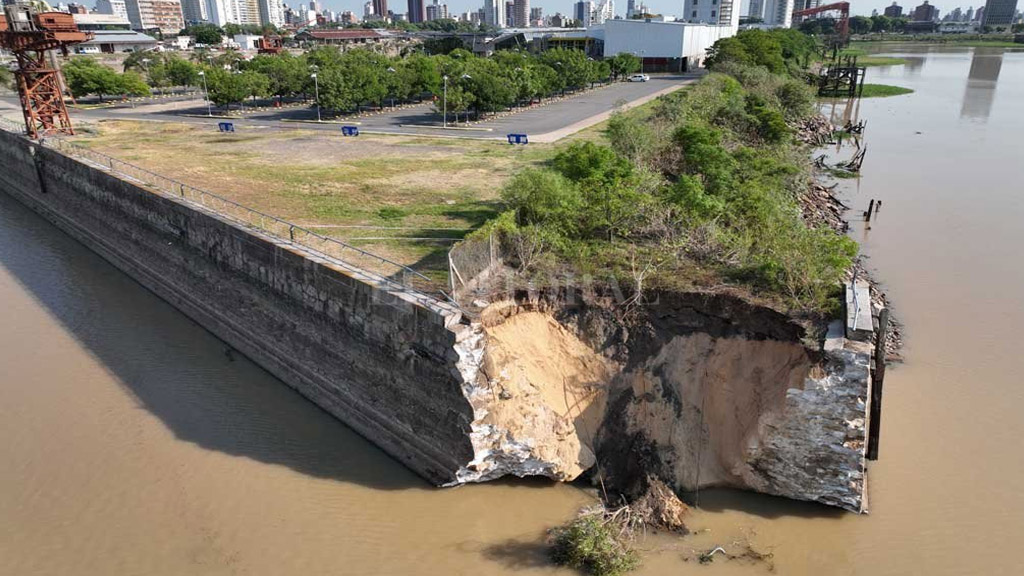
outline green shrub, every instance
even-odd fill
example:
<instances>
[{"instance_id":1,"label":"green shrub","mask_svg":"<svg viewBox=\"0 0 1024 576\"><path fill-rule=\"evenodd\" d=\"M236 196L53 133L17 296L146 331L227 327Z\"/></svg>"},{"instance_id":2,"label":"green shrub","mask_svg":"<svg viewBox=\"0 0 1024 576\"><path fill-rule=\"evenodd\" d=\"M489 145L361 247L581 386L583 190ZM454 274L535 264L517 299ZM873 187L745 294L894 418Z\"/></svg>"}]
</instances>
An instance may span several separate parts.
<instances>
[{"instance_id":1,"label":"green shrub","mask_svg":"<svg viewBox=\"0 0 1024 576\"><path fill-rule=\"evenodd\" d=\"M578 518L566 526L552 530L552 542L551 557L555 563L573 568L594 576L618 576L634 569L639 565L639 556L618 536L617 525L604 522L600 514L588 514Z\"/></svg>"}]
</instances>

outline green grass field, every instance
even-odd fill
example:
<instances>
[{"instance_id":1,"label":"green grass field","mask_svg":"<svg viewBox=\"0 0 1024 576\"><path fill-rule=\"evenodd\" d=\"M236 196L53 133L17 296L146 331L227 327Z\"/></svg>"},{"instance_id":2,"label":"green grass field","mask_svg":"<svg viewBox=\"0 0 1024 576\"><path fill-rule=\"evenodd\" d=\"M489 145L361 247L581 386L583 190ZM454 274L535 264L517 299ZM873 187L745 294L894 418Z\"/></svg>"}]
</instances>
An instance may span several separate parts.
<instances>
[{"instance_id":1,"label":"green grass field","mask_svg":"<svg viewBox=\"0 0 1024 576\"><path fill-rule=\"evenodd\" d=\"M913 89L897 86L881 84L864 84L861 98L887 97L903 95L913 93Z\"/></svg>"},{"instance_id":2,"label":"green grass field","mask_svg":"<svg viewBox=\"0 0 1024 576\"><path fill-rule=\"evenodd\" d=\"M447 271L446 254L451 245L498 213L498 194L508 178L521 168L542 163L551 157L559 145L539 144L513 148L504 142L364 134L357 139L347 139L333 133L297 128L284 130L245 128L233 134L221 134L211 127L188 124L105 121L79 133L77 143L318 232L342 240L436 277Z\"/></svg>"},{"instance_id":3,"label":"green grass field","mask_svg":"<svg viewBox=\"0 0 1024 576\"><path fill-rule=\"evenodd\" d=\"M840 52L840 56L856 56L858 65L869 67L880 66L890 66L903 65L907 63L907 59L896 57L876 56L868 54L866 50L858 48L847 48Z\"/></svg>"}]
</instances>

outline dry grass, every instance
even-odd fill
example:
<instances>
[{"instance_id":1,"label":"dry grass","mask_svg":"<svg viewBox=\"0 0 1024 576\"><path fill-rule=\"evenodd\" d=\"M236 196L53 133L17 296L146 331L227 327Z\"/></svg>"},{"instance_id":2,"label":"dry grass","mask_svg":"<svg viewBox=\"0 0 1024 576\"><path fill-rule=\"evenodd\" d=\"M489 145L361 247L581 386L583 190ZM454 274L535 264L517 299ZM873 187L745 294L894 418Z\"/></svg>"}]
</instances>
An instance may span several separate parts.
<instances>
[{"instance_id":1,"label":"dry grass","mask_svg":"<svg viewBox=\"0 0 1024 576\"><path fill-rule=\"evenodd\" d=\"M522 167L543 162L553 154L555 145L533 144L528 147L512 147L504 143L405 136L365 135L346 139L337 134L298 128L290 130L242 128L235 134L222 134L201 125L123 121L104 121L93 132L75 138L80 144L274 215L348 241L422 271L437 273L446 269L445 253L454 239L460 238L497 213L499 191L509 177Z\"/></svg>"}]
</instances>

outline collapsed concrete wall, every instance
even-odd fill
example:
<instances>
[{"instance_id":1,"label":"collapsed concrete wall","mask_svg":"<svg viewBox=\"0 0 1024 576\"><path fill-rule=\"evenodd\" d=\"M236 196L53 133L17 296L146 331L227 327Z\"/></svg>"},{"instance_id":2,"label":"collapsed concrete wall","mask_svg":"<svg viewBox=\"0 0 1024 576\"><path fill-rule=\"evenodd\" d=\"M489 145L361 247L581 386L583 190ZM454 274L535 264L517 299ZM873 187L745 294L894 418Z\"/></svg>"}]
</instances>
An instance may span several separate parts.
<instances>
[{"instance_id":1,"label":"collapsed concrete wall","mask_svg":"<svg viewBox=\"0 0 1024 576\"><path fill-rule=\"evenodd\" d=\"M291 243L236 224L202 208L165 197L15 135L0 130L0 189L27 205L326 410L432 482L442 484L456 481L455 472L475 457L469 435L473 411L463 392L454 346L461 330L459 311L442 303L391 291L370 276L349 272Z\"/></svg>"},{"instance_id":2,"label":"collapsed concrete wall","mask_svg":"<svg viewBox=\"0 0 1024 576\"><path fill-rule=\"evenodd\" d=\"M474 421L476 453L487 455L459 473L462 480L483 480L506 474L539 474L570 480L594 462L606 488L630 496L651 473L681 493L716 486L740 488L831 505L858 512L865 511L865 403L869 390L867 356L855 348L865 345L831 337L824 348L808 347L803 327L788 316L728 294L656 294L654 303L626 321L609 302L562 294L498 301L485 309L475 330L476 386L470 393L479 419Z\"/></svg>"},{"instance_id":3,"label":"collapsed concrete wall","mask_svg":"<svg viewBox=\"0 0 1024 576\"><path fill-rule=\"evenodd\" d=\"M477 322L465 322L458 309L419 295L397 292L374 276L341 267L327 258L171 197L164 196L9 133L0 131L0 188L37 212L427 479L439 485L488 480L505 475L544 475L560 480L574 480L597 462L610 485L628 491L629 481L653 471L678 491L722 484L859 510L864 510L864 423L870 382L865 344L832 337L823 350L808 350L802 327L782 314L725 294L663 294L628 323L608 303L554 295L550 300L514 298L488 307Z\"/></svg>"}]
</instances>

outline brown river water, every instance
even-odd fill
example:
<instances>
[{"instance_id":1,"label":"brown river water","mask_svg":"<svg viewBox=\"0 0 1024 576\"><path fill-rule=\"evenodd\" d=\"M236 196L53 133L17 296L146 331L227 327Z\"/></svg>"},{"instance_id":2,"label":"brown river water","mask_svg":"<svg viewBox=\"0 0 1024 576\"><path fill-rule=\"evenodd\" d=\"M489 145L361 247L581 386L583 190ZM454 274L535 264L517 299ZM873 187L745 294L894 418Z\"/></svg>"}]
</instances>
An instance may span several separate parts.
<instances>
[{"instance_id":1,"label":"brown river water","mask_svg":"<svg viewBox=\"0 0 1024 576\"><path fill-rule=\"evenodd\" d=\"M569 574L546 565L541 541L546 527L563 522L594 498L587 489L541 481L512 481L442 490L430 486L244 358L229 359L221 342L48 224L0 193L0 576L147 574ZM1020 368L1024 296L1024 52L964 48L929 51L919 47L906 66L871 69L868 80L914 87L914 95L864 101L854 111L867 120L865 173L859 181L843 181L846 201L862 211L871 197L884 203L870 230L856 222L852 231L884 284L905 327L905 364L890 370L886 381L881 458L870 470L870 516L857 516L803 503L730 491L705 491L689 524L703 532L686 538L652 536L638 543L647 552L639 574L766 574L767 565L717 561L708 567L682 560L695 550L744 539L771 553L777 574L1024 574L1024 388Z\"/></svg>"}]
</instances>

